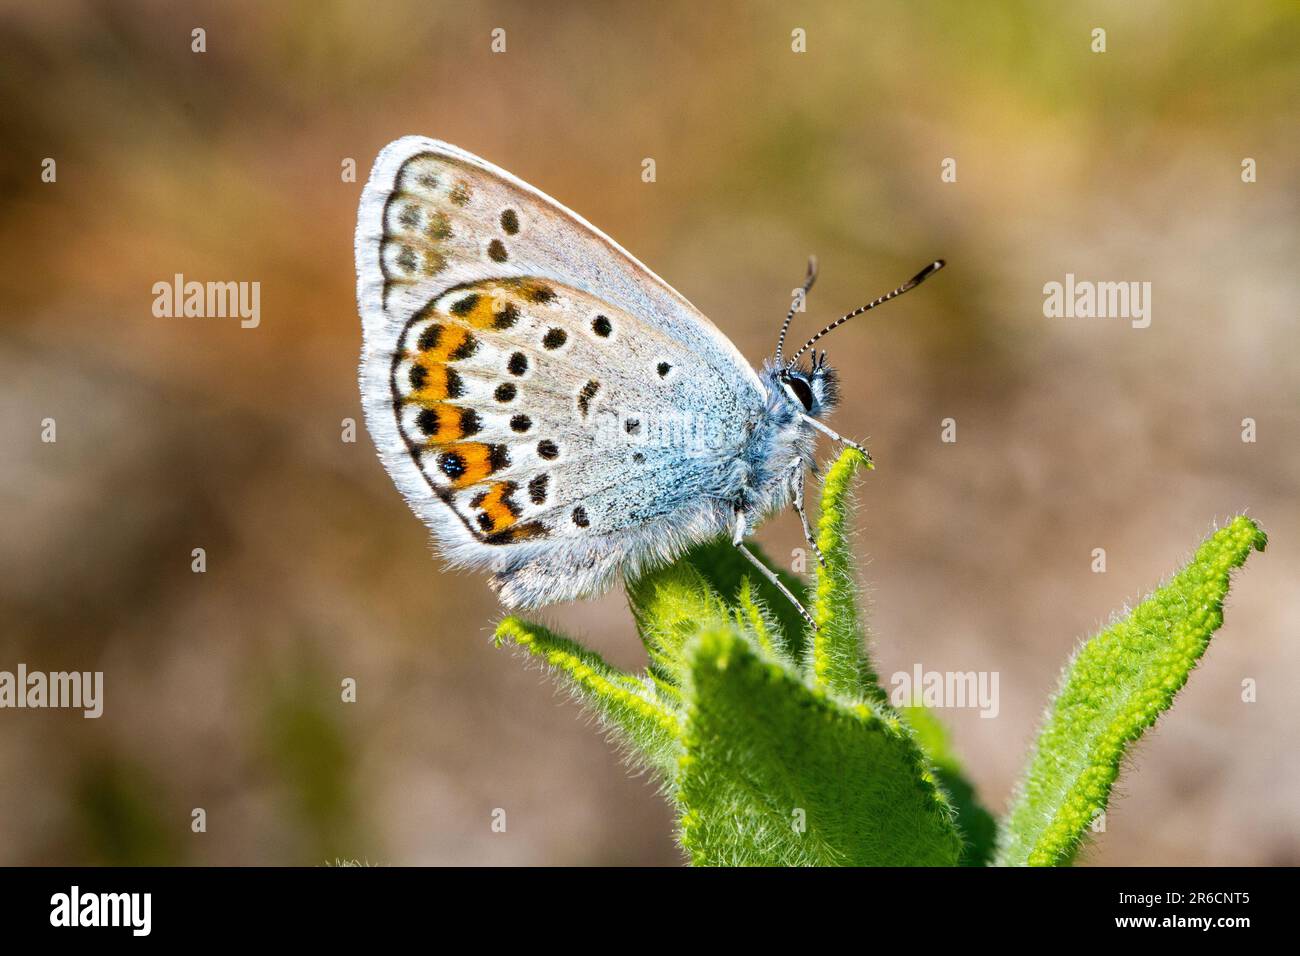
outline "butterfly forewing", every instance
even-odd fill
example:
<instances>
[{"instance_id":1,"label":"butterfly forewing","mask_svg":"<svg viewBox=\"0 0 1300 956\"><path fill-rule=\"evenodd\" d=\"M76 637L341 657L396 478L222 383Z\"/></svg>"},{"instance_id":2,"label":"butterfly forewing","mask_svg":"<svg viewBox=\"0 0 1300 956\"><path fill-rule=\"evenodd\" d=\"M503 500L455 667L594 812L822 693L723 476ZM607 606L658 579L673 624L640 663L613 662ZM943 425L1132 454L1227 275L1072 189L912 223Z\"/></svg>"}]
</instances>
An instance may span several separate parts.
<instances>
[{"instance_id":1,"label":"butterfly forewing","mask_svg":"<svg viewBox=\"0 0 1300 956\"><path fill-rule=\"evenodd\" d=\"M757 376L733 344L688 301L608 237L559 203L504 171L452 145L419 137L404 137L381 151L362 197L356 241L360 302L366 326L410 317L443 289L490 276L536 276L557 281L601 298L674 337L722 375L739 377L762 391Z\"/></svg>"},{"instance_id":2,"label":"butterfly forewing","mask_svg":"<svg viewBox=\"0 0 1300 956\"><path fill-rule=\"evenodd\" d=\"M408 138L382 153L363 198L357 237L359 292L365 330L361 385L369 424L390 474L454 560L491 566L506 577L503 598L537 604L585 592L605 582L611 569L635 550L663 551L711 514L708 493L730 470L763 394L752 371L726 339L681 297L606 237L567 210L499 170L444 144Z\"/></svg>"}]
</instances>

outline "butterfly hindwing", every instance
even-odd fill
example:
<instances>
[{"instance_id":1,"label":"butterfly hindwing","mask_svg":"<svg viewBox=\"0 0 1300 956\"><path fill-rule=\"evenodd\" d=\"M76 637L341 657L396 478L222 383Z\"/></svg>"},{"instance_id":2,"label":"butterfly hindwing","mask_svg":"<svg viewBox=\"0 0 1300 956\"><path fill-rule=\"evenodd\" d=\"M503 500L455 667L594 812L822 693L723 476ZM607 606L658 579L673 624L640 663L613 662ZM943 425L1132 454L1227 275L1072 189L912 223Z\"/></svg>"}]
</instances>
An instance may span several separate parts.
<instances>
[{"instance_id":1,"label":"butterfly hindwing","mask_svg":"<svg viewBox=\"0 0 1300 956\"><path fill-rule=\"evenodd\" d=\"M368 423L391 475L452 560L496 570L506 603L537 604L590 592L606 584L615 569L669 554L681 543L718 530L719 505L707 493L725 479L763 395L753 372L721 333L674 291L582 219L501 171L446 144L407 138L382 152L363 197L357 236L359 291L365 334L361 383Z\"/></svg>"},{"instance_id":2,"label":"butterfly hindwing","mask_svg":"<svg viewBox=\"0 0 1300 956\"><path fill-rule=\"evenodd\" d=\"M698 422L672 413L690 402L690 381L707 371L658 330L640 325L622 311L574 289L539 280L491 279L445 292L410 320L392 356L392 401L403 440L428 485L484 544L501 545L528 540L614 534L673 510L691 490L680 481L714 465L710 455L685 456L664 468L663 445L673 443L683 448L696 437L682 432ZM664 473L679 480L674 488L657 487Z\"/></svg>"}]
</instances>

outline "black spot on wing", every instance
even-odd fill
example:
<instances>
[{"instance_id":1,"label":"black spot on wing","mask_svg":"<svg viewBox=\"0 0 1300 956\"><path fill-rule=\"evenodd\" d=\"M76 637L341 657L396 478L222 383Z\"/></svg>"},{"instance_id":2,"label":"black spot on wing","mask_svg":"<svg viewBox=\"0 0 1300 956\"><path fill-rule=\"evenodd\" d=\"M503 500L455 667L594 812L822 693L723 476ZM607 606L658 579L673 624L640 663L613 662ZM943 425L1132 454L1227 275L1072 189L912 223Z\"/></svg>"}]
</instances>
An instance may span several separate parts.
<instances>
[{"instance_id":1,"label":"black spot on wing","mask_svg":"<svg viewBox=\"0 0 1300 956\"><path fill-rule=\"evenodd\" d=\"M453 361L458 361L470 357L477 349L478 343L473 335L467 334L465 338L457 348L450 354L449 359Z\"/></svg>"},{"instance_id":2,"label":"black spot on wing","mask_svg":"<svg viewBox=\"0 0 1300 956\"><path fill-rule=\"evenodd\" d=\"M461 317L466 316L472 312L477 305L480 297L477 293L472 293L461 298L452 305L450 310L452 314Z\"/></svg>"},{"instance_id":3,"label":"black spot on wing","mask_svg":"<svg viewBox=\"0 0 1300 956\"><path fill-rule=\"evenodd\" d=\"M448 478L454 481L463 475L466 470L466 464L464 458L457 452L448 451L440 455L437 460L438 467Z\"/></svg>"},{"instance_id":4,"label":"black spot on wing","mask_svg":"<svg viewBox=\"0 0 1300 956\"><path fill-rule=\"evenodd\" d=\"M520 314L518 307L512 302L507 302L495 315L493 324L495 329L500 330L508 329L514 326L518 321Z\"/></svg>"},{"instance_id":5,"label":"black spot on wing","mask_svg":"<svg viewBox=\"0 0 1300 956\"><path fill-rule=\"evenodd\" d=\"M591 400L595 397L600 388L600 383L594 380L589 380L582 388L579 392L577 398L577 406L580 412L584 417L588 415Z\"/></svg>"},{"instance_id":6,"label":"black spot on wing","mask_svg":"<svg viewBox=\"0 0 1300 956\"><path fill-rule=\"evenodd\" d=\"M440 325L435 323L430 325L424 329L418 340L418 349L421 351L430 351L436 348L440 340L444 328Z\"/></svg>"}]
</instances>

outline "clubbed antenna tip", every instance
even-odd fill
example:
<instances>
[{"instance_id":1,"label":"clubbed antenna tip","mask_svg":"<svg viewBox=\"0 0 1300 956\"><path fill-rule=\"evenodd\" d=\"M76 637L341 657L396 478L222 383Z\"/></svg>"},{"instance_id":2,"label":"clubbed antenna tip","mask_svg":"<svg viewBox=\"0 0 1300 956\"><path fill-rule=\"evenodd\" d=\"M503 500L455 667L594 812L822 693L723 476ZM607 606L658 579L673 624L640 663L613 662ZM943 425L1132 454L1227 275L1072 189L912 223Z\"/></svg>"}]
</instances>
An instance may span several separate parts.
<instances>
[{"instance_id":1,"label":"clubbed antenna tip","mask_svg":"<svg viewBox=\"0 0 1300 956\"><path fill-rule=\"evenodd\" d=\"M892 291L841 317L828 325L808 340L790 360L792 365L806 351L822 337L847 321L872 309L914 288L945 266L945 260L939 259L930 263L907 282Z\"/></svg>"}]
</instances>

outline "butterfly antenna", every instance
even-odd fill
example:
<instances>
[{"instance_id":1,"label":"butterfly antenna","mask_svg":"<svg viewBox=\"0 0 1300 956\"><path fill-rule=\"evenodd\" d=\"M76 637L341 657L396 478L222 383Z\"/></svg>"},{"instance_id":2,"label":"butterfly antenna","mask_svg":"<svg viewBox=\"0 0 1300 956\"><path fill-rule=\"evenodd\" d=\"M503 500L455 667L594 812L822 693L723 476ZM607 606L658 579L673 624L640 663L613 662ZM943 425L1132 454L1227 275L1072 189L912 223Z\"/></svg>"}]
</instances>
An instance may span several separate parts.
<instances>
[{"instance_id":1,"label":"butterfly antenna","mask_svg":"<svg viewBox=\"0 0 1300 956\"><path fill-rule=\"evenodd\" d=\"M782 353L788 330L794 315L812 287L817 277L818 269L816 257L809 255L806 278L800 295L795 298L781 328L775 355L775 362L779 367L782 363Z\"/></svg>"},{"instance_id":2,"label":"butterfly antenna","mask_svg":"<svg viewBox=\"0 0 1300 956\"><path fill-rule=\"evenodd\" d=\"M847 321L915 288L945 265L945 260L936 260L928 265L912 278L894 290L843 316L832 322L809 339L790 360L791 365L821 338ZM778 359L781 352L778 348Z\"/></svg>"}]
</instances>

